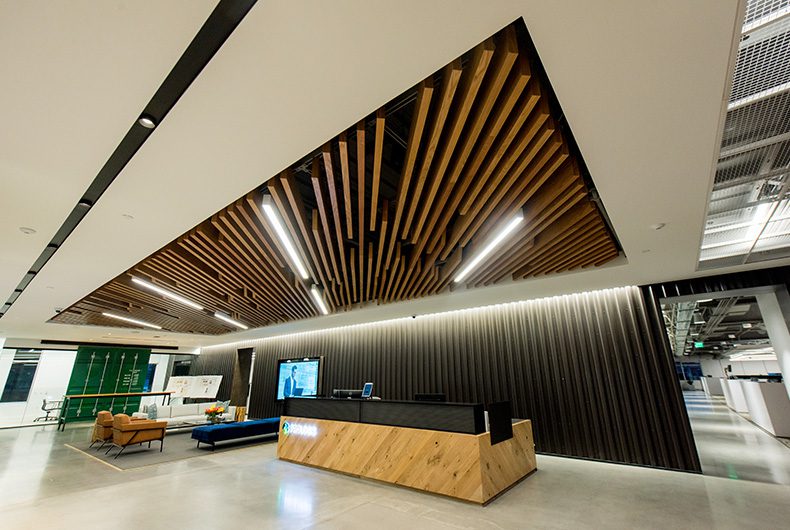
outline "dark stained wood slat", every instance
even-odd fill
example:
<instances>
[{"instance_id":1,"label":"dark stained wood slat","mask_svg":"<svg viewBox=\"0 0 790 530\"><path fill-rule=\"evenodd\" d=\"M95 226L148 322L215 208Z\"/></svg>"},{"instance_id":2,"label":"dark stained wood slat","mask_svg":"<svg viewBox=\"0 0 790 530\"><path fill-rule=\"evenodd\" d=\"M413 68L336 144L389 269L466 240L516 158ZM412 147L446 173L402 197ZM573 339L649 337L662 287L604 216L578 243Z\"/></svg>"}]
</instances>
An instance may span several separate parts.
<instances>
[{"instance_id":1,"label":"dark stained wood slat","mask_svg":"<svg viewBox=\"0 0 790 530\"><path fill-rule=\"evenodd\" d=\"M365 124L364 119L358 122L356 128L357 162L358 225L359 265L359 280L360 298L363 298L365 271L365 234L366 230L365 215L365 189L366 185L365 144Z\"/></svg>"},{"instance_id":2,"label":"dark stained wood slat","mask_svg":"<svg viewBox=\"0 0 790 530\"><path fill-rule=\"evenodd\" d=\"M382 158L383 158L383 144L385 132L385 113L383 108L379 108L376 113L375 127L374 158L372 178L371 204L370 225L370 231L374 231L376 227L379 188L380 182Z\"/></svg>"},{"instance_id":3,"label":"dark stained wood slat","mask_svg":"<svg viewBox=\"0 0 790 530\"><path fill-rule=\"evenodd\" d=\"M331 145L328 143L322 147L322 157L324 162L325 176L328 187L332 213L333 217L333 224L335 228L335 242L337 246L342 275L338 279L343 288L342 293L345 293L347 304L351 304L351 297L346 260L346 251L342 228L342 222L337 192L331 153Z\"/></svg>"},{"instance_id":4,"label":"dark stained wood slat","mask_svg":"<svg viewBox=\"0 0 790 530\"><path fill-rule=\"evenodd\" d=\"M401 238L406 239L411 229L411 224L416 211L423 188L427 179L428 173L440 139L443 127L449 113L462 72L461 60L456 60L449 64L443 71L443 76L439 107L431 124L431 131L423 155L423 159L416 183L414 192L407 213L402 231Z\"/></svg>"},{"instance_id":5,"label":"dark stained wood slat","mask_svg":"<svg viewBox=\"0 0 790 530\"><path fill-rule=\"evenodd\" d=\"M352 204L351 195L351 185L348 152L348 144L345 132L339 135L338 141L341 167L344 203L346 220L346 236L349 240L353 238Z\"/></svg>"},{"instance_id":6,"label":"dark stained wood slat","mask_svg":"<svg viewBox=\"0 0 790 530\"><path fill-rule=\"evenodd\" d=\"M460 210L461 215L467 215L475 202L479 202L478 195L484 188L480 182L485 180L496 169L500 169L500 162L505 159L504 164L508 164L508 160L519 157L542 128L548 123L547 128L553 130L555 126L551 124L549 107L545 98L539 98L537 103L528 115L528 119L524 120L524 111L514 119L503 133L503 137L494 150L485 161L476 179L478 184L472 188L462 204ZM533 101L532 94L528 93L525 97L530 101Z\"/></svg>"},{"instance_id":7,"label":"dark stained wood slat","mask_svg":"<svg viewBox=\"0 0 790 530\"><path fill-rule=\"evenodd\" d=\"M313 159L311 179L316 200L318 207L318 211L323 231L323 243L332 264L333 280L337 283L342 277L339 270L335 256L335 252L329 224L329 220L321 184L320 167L318 158ZM316 241L320 242L321 238L316 234Z\"/></svg>"},{"instance_id":8,"label":"dark stained wood slat","mask_svg":"<svg viewBox=\"0 0 790 530\"><path fill-rule=\"evenodd\" d=\"M373 283L374 281L373 290L374 296L376 296L380 274L382 261L382 257L384 253L384 247L386 240L389 211L389 206L388 201L384 200L383 203L380 228L379 233L378 250L376 256L376 265Z\"/></svg>"},{"instance_id":9,"label":"dark stained wood slat","mask_svg":"<svg viewBox=\"0 0 790 530\"><path fill-rule=\"evenodd\" d=\"M356 251L355 247L351 247L350 250L350 261L349 259L351 269L350 273L352 286L352 296L353 294L352 302L356 303L360 300L358 298L357 285L356 262Z\"/></svg>"},{"instance_id":10,"label":"dark stained wood slat","mask_svg":"<svg viewBox=\"0 0 790 530\"><path fill-rule=\"evenodd\" d=\"M481 226L485 221L491 229L495 223L490 222L492 218L491 214L502 201L507 199L517 177L513 177L502 180L496 187L492 186L490 191L486 191L479 196L480 202L463 218L463 222L459 223L457 231L451 238L451 244L460 241L461 245L465 246L474 234L476 235ZM537 169L536 174L558 149L562 144L559 136L554 136L553 140L549 141L553 134L550 129L546 129L543 135L539 136L531 146L518 161L518 166L514 170L512 165L506 164L507 171L513 170L509 173L516 176L523 173L523 168L533 162ZM461 237L454 239L462 233Z\"/></svg>"},{"instance_id":11,"label":"dark stained wood slat","mask_svg":"<svg viewBox=\"0 0 790 530\"><path fill-rule=\"evenodd\" d=\"M417 99L408 139L404 167L398 183L395 214L390 231L390 241L385 264L388 268L397 237L401 218L406 202L410 184L427 118L434 89L433 80L431 76L418 86Z\"/></svg>"},{"instance_id":12,"label":"dark stained wood slat","mask_svg":"<svg viewBox=\"0 0 790 530\"><path fill-rule=\"evenodd\" d=\"M529 62L520 55L515 68L502 91L504 102L498 106L489 120L467 163L463 165L459 164L454 169L450 180L455 182L449 204L444 208L434 210L428 221L429 226L435 227L427 246L428 252L433 252L439 239L446 231L450 221L459 211L459 206L473 183L480 189L487 183L487 176L476 177L477 172L484 160L507 119L516 108L517 110L512 119L512 127L516 130L521 127L538 101L540 95L536 88L536 83L532 84L527 94L522 98L522 94L530 78ZM455 171L463 171L459 181L455 175Z\"/></svg>"},{"instance_id":13,"label":"dark stained wood slat","mask_svg":"<svg viewBox=\"0 0 790 530\"><path fill-rule=\"evenodd\" d=\"M280 174L280 183L289 203L291 209L297 222L303 241L306 245L314 268L317 271L321 286L326 290L331 274L327 277L325 272L329 272L327 268L322 267L322 261L319 257L311 230L312 226L307 217L307 211L305 207L295 179L291 171L286 170Z\"/></svg>"},{"instance_id":14,"label":"dark stained wood slat","mask_svg":"<svg viewBox=\"0 0 790 530\"><path fill-rule=\"evenodd\" d=\"M312 245L310 240L305 240L302 236L299 224L300 220L288 203L288 199L281 183L276 179L272 179L268 189L276 205L279 214L295 246L304 267L314 283L317 282L317 275L312 264L313 262L310 258L309 251ZM281 242L275 236L274 241L280 249L282 260L289 262L285 248L280 248ZM293 272L298 275L298 270Z\"/></svg>"},{"instance_id":15,"label":"dark stained wood slat","mask_svg":"<svg viewBox=\"0 0 790 530\"><path fill-rule=\"evenodd\" d=\"M470 63L463 73L458 91L458 101L453 112L433 169L431 173L431 182L423 202L420 214L416 218L416 224L411 232L411 243L416 243L421 235L424 224L454 153L457 143L466 124L479 90L483 83L489 65L494 54L494 40L488 38L485 42L475 47ZM478 103L478 109L485 109L488 101L484 101L482 105ZM467 137L476 136L475 130L467 132ZM493 74L498 79L503 74L500 70ZM504 61L498 65L501 69L509 65ZM502 76L502 84L506 77ZM473 127L478 123L474 120Z\"/></svg>"}]
</instances>

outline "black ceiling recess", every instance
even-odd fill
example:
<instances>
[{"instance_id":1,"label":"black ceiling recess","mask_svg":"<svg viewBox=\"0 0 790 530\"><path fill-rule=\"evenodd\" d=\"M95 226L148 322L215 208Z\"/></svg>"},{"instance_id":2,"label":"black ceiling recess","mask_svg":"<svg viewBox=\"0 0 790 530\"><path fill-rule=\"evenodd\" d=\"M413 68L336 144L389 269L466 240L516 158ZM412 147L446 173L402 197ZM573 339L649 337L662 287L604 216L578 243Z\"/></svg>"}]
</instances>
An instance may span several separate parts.
<instances>
[{"instance_id":1,"label":"black ceiling recess","mask_svg":"<svg viewBox=\"0 0 790 530\"><path fill-rule=\"evenodd\" d=\"M155 129L145 127L137 121L142 116L150 118L156 125L161 122L254 5L257 0L221 0L212 12L139 116L129 116L132 125L54 236L22 279L8 300L0 309L1 318L87 214Z\"/></svg>"}]
</instances>

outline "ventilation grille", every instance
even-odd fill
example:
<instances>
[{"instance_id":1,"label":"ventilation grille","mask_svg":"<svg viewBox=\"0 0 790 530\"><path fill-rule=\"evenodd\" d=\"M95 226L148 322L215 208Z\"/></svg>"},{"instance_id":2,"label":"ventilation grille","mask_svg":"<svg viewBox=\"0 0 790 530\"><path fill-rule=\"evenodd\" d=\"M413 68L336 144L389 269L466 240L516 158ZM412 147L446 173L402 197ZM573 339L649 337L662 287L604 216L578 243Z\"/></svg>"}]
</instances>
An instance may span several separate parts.
<instances>
[{"instance_id":1,"label":"ventilation grille","mask_svg":"<svg viewBox=\"0 0 790 530\"><path fill-rule=\"evenodd\" d=\"M790 197L790 0L753 0L748 3L741 42L739 48L714 184L711 194L700 258L700 270L782 258L790 256L790 210L788 204Z\"/></svg>"}]
</instances>

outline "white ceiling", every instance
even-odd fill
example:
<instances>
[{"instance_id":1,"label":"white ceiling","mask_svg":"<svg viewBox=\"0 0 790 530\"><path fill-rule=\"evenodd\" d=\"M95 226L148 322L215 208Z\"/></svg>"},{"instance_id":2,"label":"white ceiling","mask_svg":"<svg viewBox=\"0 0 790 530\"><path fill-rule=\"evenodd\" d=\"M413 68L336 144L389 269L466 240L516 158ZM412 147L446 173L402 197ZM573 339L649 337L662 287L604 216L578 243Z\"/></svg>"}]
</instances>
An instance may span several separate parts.
<instances>
[{"instance_id":1,"label":"white ceiling","mask_svg":"<svg viewBox=\"0 0 790 530\"><path fill-rule=\"evenodd\" d=\"M733 54L740 32L743 5L736 0L643 2L504 0L494 3L471 0L390 2L318 1L258 3L59 251L0 322L0 336L81 340L136 339L193 346L292 331L624 285L693 277L720 136ZM214 213L520 16L524 18L628 259L606 268L366 309L221 337L204 337L46 323L57 306L68 306ZM80 17L49 3L36 5L52 21L28 35L19 20L30 19L19 2L2 21L0 67L12 62L35 91L6 86L0 103L25 129L10 148L4 138L20 131L1 132L0 160L4 185L0 296L10 293L97 172L209 12L212 3L123 3L123 15L101 2L92 2L88 26L75 24ZM40 231L34 236L22 236L17 226L31 226ZM72 28L80 27L80 41L73 43ZM659 232L650 227L655 223L667 223ZM153 35L141 40L140 27ZM79 70L78 82L68 75Z\"/></svg>"}]
</instances>

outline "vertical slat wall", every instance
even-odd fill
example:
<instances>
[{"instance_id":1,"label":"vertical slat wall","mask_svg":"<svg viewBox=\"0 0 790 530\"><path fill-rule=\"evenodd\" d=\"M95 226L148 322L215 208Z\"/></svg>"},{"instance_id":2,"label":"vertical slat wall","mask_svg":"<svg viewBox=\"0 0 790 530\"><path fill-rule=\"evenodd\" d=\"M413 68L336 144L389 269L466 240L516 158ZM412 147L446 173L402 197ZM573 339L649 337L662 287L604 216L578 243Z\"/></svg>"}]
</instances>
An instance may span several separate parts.
<instances>
[{"instance_id":1,"label":"vertical slat wall","mask_svg":"<svg viewBox=\"0 0 790 530\"><path fill-rule=\"evenodd\" d=\"M699 472L699 464L668 351L656 337L655 320L638 287L627 287L371 324L253 341L231 346L256 348L250 415L254 417L278 416L280 407L275 400L277 359L324 355L324 393L334 388L360 388L364 381L375 382L374 394L386 399L411 399L416 392L445 392L451 401L474 402L512 401L515 416L532 419L538 452ZM206 349L200 358L229 354L227 349Z\"/></svg>"},{"instance_id":2,"label":"vertical slat wall","mask_svg":"<svg viewBox=\"0 0 790 530\"><path fill-rule=\"evenodd\" d=\"M222 375L223 377L218 390L217 399L223 401L231 399L232 382L237 354L235 348L221 351L215 351L208 355L198 355L190 365L190 376L201 375Z\"/></svg>"}]
</instances>

